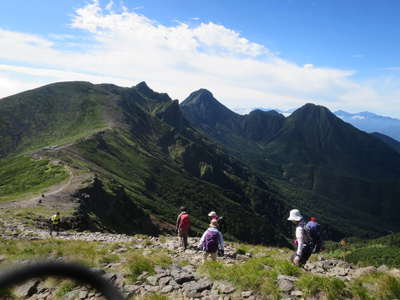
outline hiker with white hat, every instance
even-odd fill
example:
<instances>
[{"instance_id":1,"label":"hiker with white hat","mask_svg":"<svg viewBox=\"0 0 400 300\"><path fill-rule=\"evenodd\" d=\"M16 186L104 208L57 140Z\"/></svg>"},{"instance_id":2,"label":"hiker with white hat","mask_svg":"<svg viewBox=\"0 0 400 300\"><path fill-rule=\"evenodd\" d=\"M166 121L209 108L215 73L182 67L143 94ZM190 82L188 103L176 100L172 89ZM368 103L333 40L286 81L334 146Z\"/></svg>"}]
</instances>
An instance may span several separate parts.
<instances>
[{"instance_id":1,"label":"hiker with white hat","mask_svg":"<svg viewBox=\"0 0 400 300\"><path fill-rule=\"evenodd\" d=\"M305 224L303 217L298 209L292 209L289 214L288 221L290 221L296 225L295 235L296 239L297 248L296 253L292 255L291 260L294 264L300 266L304 265L311 255L313 249L310 236L304 228Z\"/></svg>"},{"instance_id":2,"label":"hiker with white hat","mask_svg":"<svg viewBox=\"0 0 400 300\"><path fill-rule=\"evenodd\" d=\"M215 211L211 211L208 215L212 221L212 219L216 219L218 222L218 218L219 218Z\"/></svg>"},{"instance_id":3,"label":"hiker with white hat","mask_svg":"<svg viewBox=\"0 0 400 300\"><path fill-rule=\"evenodd\" d=\"M204 263L209 255L212 260L216 260L218 251L223 257L224 251L224 241L223 237L221 233L218 229L218 223L216 219L212 219L210 223L209 227L203 234L199 242L198 248L204 251L203 258Z\"/></svg>"},{"instance_id":4,"label":"hiker with white hat","mask_svg":"<svg viewBox=\"0 0 400 300\"><path fill-rule=\"evenodd\" d=\"M215 211L211 211L208 215L210 218L210 223L213 219L214 220L218 221L219 227L219 231L220 229L221 233L224 227L224 220L222 216L218 216L216 212Z\"/></svg>"}]
</instances>

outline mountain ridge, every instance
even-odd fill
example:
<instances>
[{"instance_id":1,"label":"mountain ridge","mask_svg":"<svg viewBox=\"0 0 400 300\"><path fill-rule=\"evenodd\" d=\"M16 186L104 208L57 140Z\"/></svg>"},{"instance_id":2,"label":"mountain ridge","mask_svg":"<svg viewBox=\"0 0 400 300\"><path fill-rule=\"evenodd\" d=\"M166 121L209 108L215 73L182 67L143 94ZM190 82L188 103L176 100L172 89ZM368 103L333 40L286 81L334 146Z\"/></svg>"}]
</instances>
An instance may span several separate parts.
<instances>
[{"instance_id":1,"label":"mountain ridge","mask_svg":"<svg viewBox=\"0 0 400 300\"><path fill-rule=\"evenodd\" d=\"M400 141L400 120L397 118L386 116L381 115L371 112L366 111L355 113L350 113L343 110L337 110L333 113L339 117L346 122L351 124L357 128L361 130L365 131L369 133L378 132ZM271 111L274 110L282 114L286 117L290 116L296 109L283 110L258 107L254 108L237 108L233 110L240 115L248 114L255 110Z\"/></svg>"},{"instance_id":2,"label":"mountain ridge","mask_svg":"<svg viewBox=\"0 0 400 300\"><path fill-rule=\"evenodd\" d=\"M114 210L113 214L122 214L126 220L130 216L123 210L132 201L137 211L150 215L158 223L173 223L180 205L185 205L191 211L194 231L199 231L207 222L207 214L211 209L215 209L225 216L228 229L227 235L234 239L268 243L286 243L284 236L288 228L283 220L286 207L282 197L265 182L243 164L226 153L224 149L210 140L192 127L183 116L177 101L173 101L165 94L154 92L143 83L131 88L122 88L112 85L95 85L72 82L52 85L31 91L28 98L20 94L10 97L6 102L0 101L0 119L8 121L10 114L2 113L18 109L18 103L29 103L35 98L37 110L21 115L26 119L24 128L30 128L31 136L22 138L18 135L14 135L19 126L19 122L12 122L6 126L0 128L0 133L14 142L11 148L4 144L0 145L0 150L9 156L40 150L40 156L48 157L87 172L95 173L99 183L95 189L88 189L85 193L94 198L101 194L102 198L119 203L120 211ZM102 226L114 230L118 230L110 220L110 215L103 210L99 211L92 205L86 205L85 214L89 217L93 215ZM97 110L94 120L105 126L101 126L92 131L91 123L80 123L82 134L77 136L71 130L87 111ZM65 101L64 106L52 105L48 106L48 101L58 104ZM44 118L48 114L54 114L61 118ZM67 120L61 112L75 117ZM48 93L53 96L62 93L63 97L47 97ZM41 125L43 130L36 132L37 124ZM58 132L49 137L46 132ZM44 151L49 144L56 146ZM120 225L120 230L132 230L132 228L123 229ZM40 113L48 107L46 114ZM69 139L67 144L63 143L64 139ZM130 217L135 217L133 210ZM5 107L8 102L13 102Z\"/></svg>"},{"instance_id":3,"label":"mountain ridge","mask_svg":"<svg viewBox=\"0 0 400 300\"><path fill-rule=\"evenodd\" d=\"M180 104L164 93L155 92L143 82L129 89L107 84L94 85L89 83L69 82L42 87L25 94L17 94L0 101L0 136L9 142L0 145L1 158L39 151L40 155L98 175L103 197L112 201L133 202L138 211L150 216L160 224L173 224L178 206L185 205L192 211L194 228L197 232L206 224L208 211L214 208L227 218L228 236L250 242L284 243L290 226L286 220L287 211L292 207L298 207L307 215L319 215L322 222L329 223L329 236L336 238L351 234L356 235L376 234L395 229L394 212L397 181L390 177L397 172L397 159L386 169L387 159L399 155L381 141L343 122L321 106L307 104L287 118L276 112L256 111L245 116L241 116L231 111L216 100L210 92L204 89L193 92L188 99ZM86 214L98 216L100 223L110 224L107 214L88 204ZM379 167L376 158L364 166L365 158L376 150L386 154ZM381 202L370 200L378 195L378 191L385 191ZM22 123L11 117L13 111L17 111ZM367 150L358 149L356 145L361 140ZM370 221L371 212L377 212L377 218ZM19 106L26 103L25 110L18 111ZM387 212L387 221L381 218ZM327 156L326 150L334 151ZM100 191L94 189L93 196ZM124 196L115 198L115 194Z\"/></svg>"},{"instance_id":4,"label":"mountain ridge","mask_svg":"<svg viewBox=\"0 0 400 300\"><path fill-rule=\"evenodd\" d=\"M255 143L243 136L241 132L229 133L233 136L227 141L225 137L220 138L216 132L220 132L220 128L204 128L202 123L186 114L183 106L183 111L192 124L232 150L233 155L240 151L244 160L266 177L273 177L288 190L303 190L306 199L318 207L314 210L321 210L324 205L342 205L353 209L360 209L370 215L378 214L382 218L389 217L393 223L398 223L390 207L396 203L395 197L392 193L398 195L400 191L397 186L400 173L400 155L386 144L379 140L343 121L324 107L308 103L295 111L288 117L284 118L281 126L271 139L261 142ZM248 145L252 145L253 152L247 152L243 151ZM304 199L292 204L300 203L304 206ZM321 198L315 203L314 197ZM242 138L246 141L241 144ZM364 192L369 189L368 195Z\"/></svg>"}]
</instances>

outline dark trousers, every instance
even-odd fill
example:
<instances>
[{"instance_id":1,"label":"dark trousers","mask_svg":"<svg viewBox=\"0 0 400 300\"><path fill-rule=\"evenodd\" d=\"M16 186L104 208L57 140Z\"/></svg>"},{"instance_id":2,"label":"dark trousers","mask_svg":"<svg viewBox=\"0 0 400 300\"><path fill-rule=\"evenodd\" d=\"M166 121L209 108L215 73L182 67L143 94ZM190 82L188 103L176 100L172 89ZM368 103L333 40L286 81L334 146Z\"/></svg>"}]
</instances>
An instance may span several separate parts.
<instances>
[{"instance_id":1,"label":"dark trousers","mask_svg":"<svg viewBox=\"0 0 400 300\"><path fill-rule=\"evenodd\" d=\"M314 245L313 253L319 253L321 251L322 247L323 246L322 241L321 239L318 239L313 241Z\"/></svg>"},{"instance_id":2,"label":"dark trousers","mask_svg":"<svg viewBox=\"0 0 400 300\"><path fill-rule=\"evenodd\" d=\"M60 230L60 224L55 224L51 223L50 226L50 236L52 236L52 232L55 231L56 233L56 235L58 235Z\"/></svg>"},{"instance_id":3,"label":"dark trousers","mask_svg":"<svg viewBox=\"0 0 400 300\"><path fill-rule=\"evenodd\" d=\"M188 243L188 231L185 231L179 230L179 235L181 242L181 246L185 249L187 249Z\"/></svg>"},{"instance_id":4,"label":"dark trousers","mask_svg":"<svg viewBox=\"0 0 400 300\"><path fill-rule=\"evenodd\" d=\"M315 245L311 243L310 244L306 244L303 248L302 252L300 256L300 264L301 266L305 264L310 257L313 252ZM291 257L291 258L292 263L297 254L295 252Z\"/></svg>"}]
</instances>

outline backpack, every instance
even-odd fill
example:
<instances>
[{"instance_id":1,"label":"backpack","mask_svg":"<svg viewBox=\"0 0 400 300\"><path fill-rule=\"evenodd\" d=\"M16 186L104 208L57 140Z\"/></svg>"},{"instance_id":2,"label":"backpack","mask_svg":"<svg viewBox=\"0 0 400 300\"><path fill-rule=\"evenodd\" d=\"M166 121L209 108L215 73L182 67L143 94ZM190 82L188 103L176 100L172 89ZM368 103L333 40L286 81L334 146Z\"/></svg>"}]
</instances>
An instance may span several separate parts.
<instances>
[{"instance_id":1,"label":"backpack","mask_svg":"<svg viewBox=\"0 0 400 300\"><path fill-rule=\"evenodd\" d=\"M180 216L180 226L179 226L181 230L186 231L189 229L190 225L190 218L189 214L185 213Z\"/></svg>"},{"instance_id":2,"label":"backpack","mask_svg":"<svg viewBox=\"0 0 400 300\"><path fill-rule=\"evenodd\" d=\"M310 221L303 227L305 235L307 235L309 240L308 242L313 248L316 253L320 252L320 251L322 247L321 232L320 225L316 222L312 222Z\"/></svg>"},{"instance_id":3,"label":"backpack","mask_svg":"<svg viewBox=\"0 0 400 300\"><path fill-rule=\"evenodd\" d=\"M218 246L219 232L217 231L212 230L208 230L205 237L203 246L205 251L209 253L213 253L217 251L218 250Z\"/></svg>"},{"instance_id":4,"label":"backpack","mask_svg":"<svg viewBox=\"0 0 400 300\"><path fill-rule=\"evenodd\" d=\"M313 242L320 240L320 226L317 222L313 222L309 221L304 227L305 233L306 231L310 238Z\"/></svg>"}]
</instances>

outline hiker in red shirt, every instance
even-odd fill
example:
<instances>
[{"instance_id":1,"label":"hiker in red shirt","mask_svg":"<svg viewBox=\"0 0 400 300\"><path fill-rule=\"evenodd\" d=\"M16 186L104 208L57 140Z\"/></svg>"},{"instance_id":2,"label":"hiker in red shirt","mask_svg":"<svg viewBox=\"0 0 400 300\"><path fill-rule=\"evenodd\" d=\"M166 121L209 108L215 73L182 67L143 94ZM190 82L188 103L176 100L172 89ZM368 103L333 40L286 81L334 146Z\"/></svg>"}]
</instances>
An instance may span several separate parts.
<instances>
[{"instance_id":1,"label":"hiker in red shirt","mask_svg":"<svg viewBox=\"0 0 400 300\"><path fill-rule=\"evenodd\" d=\"M176 224L176 229L181 240L181 244L184 250L186 250L188 245L188 234L190 227L190 217L188 213L186 212L186 208L184 207L179 208L181 212L178 216Z\"/></svg>"}]
</instances>

